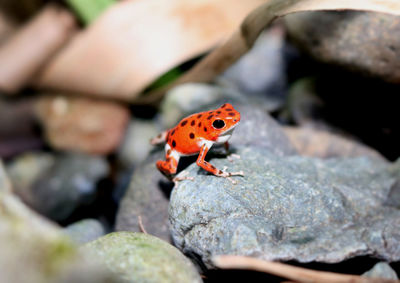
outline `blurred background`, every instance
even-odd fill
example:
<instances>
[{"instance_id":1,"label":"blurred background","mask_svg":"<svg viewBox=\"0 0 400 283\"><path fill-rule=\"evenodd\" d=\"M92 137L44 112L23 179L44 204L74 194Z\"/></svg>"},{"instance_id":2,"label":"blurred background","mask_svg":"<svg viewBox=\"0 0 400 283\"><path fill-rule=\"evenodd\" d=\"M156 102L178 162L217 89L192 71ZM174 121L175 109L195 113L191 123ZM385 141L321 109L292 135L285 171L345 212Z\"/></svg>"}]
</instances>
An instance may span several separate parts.
<instances>
[{"instance_id":1,"label":"blurred background","mask_svg":"<svg viewBox=\"0 0 400 283\"><path fill-rule=\"evenodd\" d=\"M400 36L400 21L398 17L370 12L325 12L296 14L280 19L261 34L253 48L226 71L208 84L188 84L174 88L156 101L142 104L141 99L153 90L171 83L229 37L249 12L264 1L258 0L237 1L95 0L19 0L0 0L0 155L15 192L29 207L64 227L85 219L95 219L100 234L116 230L139 230L137 217L146 213L142 210L128 213L132 223L118 209L134 173L156 169L143 164L154 163L154 151L148 141L160 132L175 125L182 117L225 101L250 102L257 104L277 122L295 150L302 155L323 158L357 156L369 156L390 162L395 161L400 155L399 93L400 89ZM152 233L170 241L166 225L167 211L162 211L158 217L152 205L147 225L165 230ZM167 207L172 183L160 182L163 191L160 209ZM258 129L259 120L240 126Z\"/></svg>"}]
</instances>

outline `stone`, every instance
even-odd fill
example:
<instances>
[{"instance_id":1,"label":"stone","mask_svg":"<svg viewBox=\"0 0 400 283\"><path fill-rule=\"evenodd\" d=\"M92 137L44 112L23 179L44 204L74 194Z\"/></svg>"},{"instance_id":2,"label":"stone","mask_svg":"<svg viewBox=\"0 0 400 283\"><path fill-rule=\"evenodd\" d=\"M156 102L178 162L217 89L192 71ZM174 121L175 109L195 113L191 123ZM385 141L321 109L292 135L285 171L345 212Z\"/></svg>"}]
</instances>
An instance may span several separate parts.
<instances>
[{"instance_id":1,"label":"stone","mask_svg":"<svg viewBox=\"0 0 400 283\"><path fill-rule=\"evenodd\" d=\"M1 191L10 192L11 190L11 184L8 177L6 172L4 168L4 166L0 158L0 193Z\"/></svg>"},{"instance_id":2,"label":"stone","mask_svg":"<svg viewBox=\"0 0 400 283\"><path fill-rule=\"evenodd\" d=\"M376 264L375 264L373 268L370 270L364 273L362 276L373 278L382 278L387 279L398 280L398 277L396 273L391 267L388 263L384 262L380 262Z\"/></svg>"},{"instance_id":3,"label":"stone","mask_svg":"<svg viewBox=\"0 0 400 283\"><path fill-rule=\"evenodd\" d=\"M94 200L96 192L96 186L98 181L109 173L109 167L104 157L73 153L67 154L52 155L48 153L27 153L22 155L9 164L7 169L10 177L14 185L15 191L28 205L40 213L54 220L61 221L67 218L78 207L83 204L87 204Z\"/></svg>"},{"instance_id":4,"label":"stone","mask_svg":"<svg viewBox=\"0 0 400 283\"><path fill-rule=\"evenodd\" d=\"M296 150L291 143L281 127L263 108L252 104L242 103L234 106L241 114L241 120L239 125L235 129L229 143L235 146L240 146L238 145L253 147L261 147L267 149L271 152L281 156L286 155L293 155L297 154Z\"/></svg>"},{"instance_id":5,"label":"stone","mask_svg":"<svg viewBox=\"0 0 400 283\"><path fill-rule=\"evenodd\" d=\"M19 199L3 188L2 178L5 172L0 169L0 260L0 282L37 283L56 283L75 282L96 283L94 282L110 283L119 282L111 274L104 270L104 267L94 263L93 259L86 256L78 250L78 249L62 231L59 227L38 215L23 204Z\"/></svg>"},{"instance_id":6,"label":"stone","mask_svg":"<svg viewBox=\"0 0 400 283\"><path fill-rule=\"evenodd\" d=\"M264 99L268 107L268 111L272 111L276 110L283 105L286 97L286 65L284 55L284 49L285 43L283 26L274 26L273 28L266 30L260 34L252 49L244 55L234 64L225 71L217 80L222 85L229 88L233 88L247 96L258 96Z\"/></svg>"},{"instance_id":7,"label":"stone","mask_svg":"<svg viewBox=\"0 0 400 283\"><path fill-rule=\"evenodd\" d=\"M332 126L328 124L324 116L324 103L321 98L317 94L315 88L315 80L308 78L304 78L295 82L291 85L285 106L280 115L280 119L288 123L294 123L297 125L310 127L318 129L331 130Z\"/></svg>"},{"instance_id":8,"label":"stone","mask_svg":"<svg viewBox=\"0 0 400 283\"><path fill-rule=\"evenodd\" d=\"M106 233L105 229L101 222L95 219L84 219L69 225L63 230L75 243L80 244L84 244L97 239L98 238L105 235Z\"/></svg>"},{"instance_id":9,"label":"stone","mask_svg":"<svg viewBox=\"0 0 400 283\"><path fill-rule=\"evenodd\" d=\"M54 96L55 97L44 96L37 102L36 113L43 126L48 142L56 149L81 152L93 154L108 154L114 151L119 145L124 137L125 129L129 121L130 115L128 107L114 102L85 98Z\"/></svg>"},{"instance_id":10,"label":"stone","mask_svg":"<svg viewBox=\"0 0 400 283\"><path fill-rule=\"evenodd\" d=\"M37 131L37 122L34 113L34 99L21 98L14 100L3 99L0 94L0 157L9 158L28 150L36 150L44 146L44 142Z\"/></svg>"},{"instance_id":11,"label":"stone","mask_svg":"<svg viewBox=\"0 0 400 283\"><path fill-rule=\"evenodd\" d=\"M387 261L400 261L400 211L398 207L385 205L391 189L400 177L400 160L396 163L390 164L379 159L366 157L351 158L321 159L298 156L278 156L263 148L239 147L236 152L242 157L231 162L225 159L210 159L211 163L218 168L226 166L228 171L244 170L244 177L231 177L231 180L216 177L203 172L194 164L185 169L194 180L181 181L173 190L170 199L169 216L173 241L184 253L203 260L206 265L212 267L210 257L223 254L231 254L251 256L269 260L293 260L301 262L309 262L314 261L332 263L339 262L351 257L366 255L378 257Z\"/></svg>"},{"instance_id":12,"label":"stone","mask_svg":"<svg viewBox=\"0 0 400 283\"><path fill-rule=\"evenodd\" d=\"M359 142L326 131L305 127L284 127L284 131L287 135L299 154L301 155L321 158L344 157L352 157L367 156L386 160L379 152Z\"/></svg>"},{"instance_id":13,"label":"stone","mask_svg":"<svg viewBox=\"0 0 400 283\"><path fill-rule=\"evenodd\" d=\"M92 254L100 260L104 262L108 269L121 279L124 282L203 282L194 265L176 248L162 240L148 234L128 232L114 232L89 243L84 246L85 251Z\"/></svg>"},{"instance_id":14,"label":"stone","mask_svg":"<svg viewBox=\"0 0 400 283\"><path fill-rule=\"evenodd\" d=\"M148 157L148 159L138 166L135 170L128 189L120 204L117 214L116 221L116 231L125 231L142 232L139 223L139 217L141 217L143 226L148 233L158 237L168 242L171 240L168 224L168 213L169 193L172 187L170 183L157 169L155 165L156 161L164 157L163 151L157 151Z\"/></svg>"},{"instance_id":15,"label":"stone","mask_svg":"<svg viewBox=\"0 0 400 283\"><path fill-rule=\"evenodd\" d=\"M153 148L149 141L156 136L163 131L158 127L157 127L155 122L151 120L146 120L136 119L131 121L127 129L124 140L120 147L118 151L118 159L122 162L125 167L131 167L139 164L146 159Z\"/></svg>"},{"instance_id":16,"label":"stone","mask_svg":"<svg viewBox=\"0 0 400 283\"><path fill-rule=\"evenodd\" d=\"M293 42L303 50L319 61L342 67L368 76L377 77L387 82L400 83L400 62L399 58L400 42L400 38L392 36L400 31L400 18L395 16L382 13L347 11L349 12L312 12L300 13L286 16L284 20L286 25L289 37Z\"/></svg>"}]
</instances>

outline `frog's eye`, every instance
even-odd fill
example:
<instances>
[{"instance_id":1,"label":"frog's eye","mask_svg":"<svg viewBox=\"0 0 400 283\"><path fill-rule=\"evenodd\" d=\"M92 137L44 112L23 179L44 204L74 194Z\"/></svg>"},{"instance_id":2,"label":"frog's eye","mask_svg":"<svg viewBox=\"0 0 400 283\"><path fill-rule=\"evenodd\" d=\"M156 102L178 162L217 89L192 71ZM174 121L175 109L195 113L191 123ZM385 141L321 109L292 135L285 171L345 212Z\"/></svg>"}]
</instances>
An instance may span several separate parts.
<instances>
[{"instance_id":1,"label":"frog's eye","mask_svg":"<svg viewBox=\"0 0 400 283\"><path fill-rule=\"evenodd\" d=\"M212 125L213 127L217 129L221 129L221 128L225 127L225 122L222 120L218 119L214 121Z\"/></svg>"}]
</instances>

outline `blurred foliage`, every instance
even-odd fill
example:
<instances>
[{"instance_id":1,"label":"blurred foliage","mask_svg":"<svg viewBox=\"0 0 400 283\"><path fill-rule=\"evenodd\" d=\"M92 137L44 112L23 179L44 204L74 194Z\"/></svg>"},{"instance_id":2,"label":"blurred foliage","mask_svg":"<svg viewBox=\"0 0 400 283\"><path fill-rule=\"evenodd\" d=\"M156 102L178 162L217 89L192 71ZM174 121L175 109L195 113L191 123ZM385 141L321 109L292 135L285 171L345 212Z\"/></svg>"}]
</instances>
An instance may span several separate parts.
<instances>
[{"instance_id":1,"label":"blurred foliage","mask_svg":"<svg viewBox=\"0 0 400 283\"><path fill-rule=\"evenodd\" d=\"M184 73L179 67L177 67L172 69L166 73L162 75L147 88L146 88L145 92L154 90L162 87L174 81Z\"/></svg>"},{"instance_id":2,"label":"blurred foliage","mask_svg":"<svg viewBox=\"0 0 400 283\"><path fill-rule=\"evenodd\" d=\"M110 6L117 1L115 0L65 0L68 4L75 12L79 17L84 24L87 25L91 23L103 12Z\"/></svg>"}]
</instances>

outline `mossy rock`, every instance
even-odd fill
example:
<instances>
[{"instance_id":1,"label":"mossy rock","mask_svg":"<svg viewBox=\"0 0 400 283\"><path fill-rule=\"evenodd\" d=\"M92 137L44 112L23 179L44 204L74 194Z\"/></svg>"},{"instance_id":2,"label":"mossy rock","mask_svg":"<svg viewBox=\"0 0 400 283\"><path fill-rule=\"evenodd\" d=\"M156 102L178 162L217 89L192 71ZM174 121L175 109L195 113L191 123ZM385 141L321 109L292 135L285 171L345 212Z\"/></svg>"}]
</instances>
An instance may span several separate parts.
<instances>
[{"instance_id":1,"label":"mossy rock","mask_svg":"<svg viewBox=\"0 0 400 283\"><path fill-rule=\"evenodd\" d=\"M114 232L98 239L85 245L83 249L87 251L106 264L106 265L114 274L119 276L123 281L130 282L202 282L202 281L195 267L190 260L185 257L180 251L163 240L147 234L130 232Z\"/></svg>"}]
</instances>

